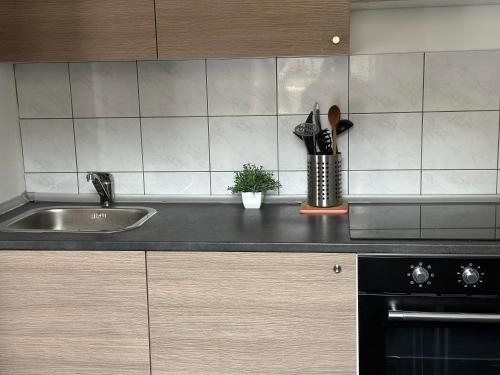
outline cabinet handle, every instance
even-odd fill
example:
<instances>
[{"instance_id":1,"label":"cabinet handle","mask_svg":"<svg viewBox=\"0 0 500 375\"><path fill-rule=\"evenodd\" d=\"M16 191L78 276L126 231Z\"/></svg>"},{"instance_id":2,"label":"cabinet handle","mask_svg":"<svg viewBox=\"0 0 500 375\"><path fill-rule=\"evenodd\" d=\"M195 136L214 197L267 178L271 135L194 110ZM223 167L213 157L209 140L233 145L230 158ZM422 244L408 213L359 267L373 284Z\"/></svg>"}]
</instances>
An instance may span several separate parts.
<instances>
[{"instance_id":1,"label":"cabinet handle","mask_svg":"<svg viewBox=\"0 0 500 375\"><path fill-rule=\"evenodd\" d=\"M341 265L339 264L335 264L333 267L333 271L337 274L341 273L342 269Z\"/></svg>"},{"instance_id":2,"label":"cabinet handle","mask_svg":"<svg viewBox=\"0 0 500 375\"><path fill-rule=\"evenodd\" d=\"M388 311L388 321L399 321L422 322L451 322L474 323L500 323L500 314L489 314L467 313L450 313L434 312L392 311Z\"/></svg>"},{"instance_id":3,"label":"cabinet handle","mask_svg":"<svg viewBox=\"0 0 500 375\"><path fill-rule=\"evenodd\" d=\"M334 36L333 36L331 40L334 45L336 45L340 43L340 37L336 35Z\"/></svg>"}]
</instances>

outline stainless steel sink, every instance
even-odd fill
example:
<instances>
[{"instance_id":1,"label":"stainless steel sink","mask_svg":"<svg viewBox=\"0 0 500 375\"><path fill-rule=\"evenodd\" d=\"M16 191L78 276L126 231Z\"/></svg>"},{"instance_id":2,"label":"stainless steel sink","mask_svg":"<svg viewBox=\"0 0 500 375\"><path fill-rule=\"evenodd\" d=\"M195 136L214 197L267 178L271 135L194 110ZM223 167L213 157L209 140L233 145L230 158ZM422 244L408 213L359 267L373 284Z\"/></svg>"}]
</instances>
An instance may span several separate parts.
<instances>
[{"instance_id":1,"label":"stainless steel sink","mask_svg":"<svg viewBox=\"0 0 500 375\"><path fill-rule=\"evenodd\" d=\"M30 232L34 233L47 232L84 233L110 233L124 231L139 227L151 218L157 211L151 208L143 207L117 207L107 208L83 206L62 206L60 207L48 207L30 210L5 222L0 224L0 231L17 232Z\"/></svg>"}]
</instances>

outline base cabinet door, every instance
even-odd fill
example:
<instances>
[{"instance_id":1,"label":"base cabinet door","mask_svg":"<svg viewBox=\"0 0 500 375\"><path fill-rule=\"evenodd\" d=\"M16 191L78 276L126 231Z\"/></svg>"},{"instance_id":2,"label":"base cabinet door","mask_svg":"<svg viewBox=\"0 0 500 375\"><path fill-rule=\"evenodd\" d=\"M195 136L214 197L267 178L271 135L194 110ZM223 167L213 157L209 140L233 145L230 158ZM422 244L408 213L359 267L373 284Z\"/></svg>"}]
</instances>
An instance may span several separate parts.
<instances>
[{"instance_id":1,"label":"base cabinet door","mask_svg":"<svg viewBox=\"0 0 500 375\"><path fill-rule=\"evenodd\" d=\"M149 375L149 354L147 312L147 300L144 252L92 252L2 251L0 255L0 375Z\"/></svg>"},{"instance_id":2,"label":"base cabinet door","mask_svg":"<svg viewBox=\"0 0 500 375\"><path fill-rule=\"evenodd\" d=\"M152 375L233 375L237 374L284 375L355 375L356 368L356 257L352 254L234 253L151 252L147 254L152 368ZM336 263L341 266L341 273L334 272Z\"/></svg>"}]
</instances>

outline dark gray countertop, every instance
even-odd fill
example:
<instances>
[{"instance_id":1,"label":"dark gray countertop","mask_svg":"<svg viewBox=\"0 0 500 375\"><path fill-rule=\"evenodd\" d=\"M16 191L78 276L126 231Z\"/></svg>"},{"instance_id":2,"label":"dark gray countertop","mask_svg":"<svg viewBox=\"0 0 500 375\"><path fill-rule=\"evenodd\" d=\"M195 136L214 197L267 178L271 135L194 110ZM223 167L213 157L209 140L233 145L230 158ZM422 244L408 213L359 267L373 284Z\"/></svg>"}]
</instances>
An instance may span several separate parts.
<instances>
[{"instance_id":1,"label":"dark gray countertop","mask_svg":"<svg viewBox=\"0 0 500 375\"><path fill-rule=\"evenodd\" d=\"M341 252L376 253L432 254L500 255L500 241L402 240L351 240L349 234L349 219L347 215L338 216L318 215L300 215L296 204L267 204L260 210L244 210L240 204L188 204L182 203L160 204L137 204L154 208L159 212L140 228L125 232L109 234L11 233L0 232L0 250L100 250L197 251L265 251L298 252ZM59 205L53 203L29 203L0 217L0 223L29 209Z\"/></svg>"}]
</instances>

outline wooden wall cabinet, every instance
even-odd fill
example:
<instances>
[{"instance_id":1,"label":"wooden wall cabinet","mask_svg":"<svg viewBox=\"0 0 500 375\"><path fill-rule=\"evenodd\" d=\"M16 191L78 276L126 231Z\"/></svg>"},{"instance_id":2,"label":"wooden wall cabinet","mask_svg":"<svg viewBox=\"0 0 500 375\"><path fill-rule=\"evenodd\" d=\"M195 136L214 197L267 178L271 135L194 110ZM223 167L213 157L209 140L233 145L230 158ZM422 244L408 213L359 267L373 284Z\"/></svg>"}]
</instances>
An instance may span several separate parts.
<instances>
[{"instance_id":1,"label":"wooden wall cabinet","mask_svg":"<svg viewBox=\"0 0 500 375\"><path fill-rule=\"evenodd\" d=\"M234 253L152 252L147 254L150 313L150 325L152 364L152 374L201 375L232 375L236 374L283 375L352 375L356 374L356 256L352 254ZM336 273L332 270L335 264L342 265L342 273Z\"/></svg>"},{"instance_id":2,"label":"wooden wall cabinet","mask_svg":"<svg viewBox=\"0 0 500 375\"><path fill-rule=\"evenodd\" d=\"M0 61L78 61L135 60L278 56L321 55L349 52L350 0L211 0L1 0L0 5Z\"/></svg>"},{"instance_id":3,"label":"wooden wall cabinet","mask_svg":"<svg viewBox=\"0 0 500 375\"><path fill-rule=\"evenodd\" d=\"M144 252L92 252L2 251L0 255L0 374L11 375L149 375L148 316Z\"/></svg>"},{"instance_id":4,"label":"wooden wall cabinet","mask_svg":"<svg viewBox=\"0 0 500 375\"><path fill-rule=\"evenodd\" d=\"M68 61L91 60L136 60L157 58L154 7L154 0L1 0L0 5L0 61Z\"/></svg>"},{"instance_id":5,"label":"wooden wall cabinet","mask_svg":"<svg viewBox=\"0 0 500 375\"><path fill-rule=\"evenodd\" d=\"M291 56L304 55L319 55L349 52L350 0L266 0L262 1L248 0L156 0L156 9L158 53L160 59L228 57ZM334 35L339 37L338 45L331 42Z\"/></svg>"}]
</instances>

